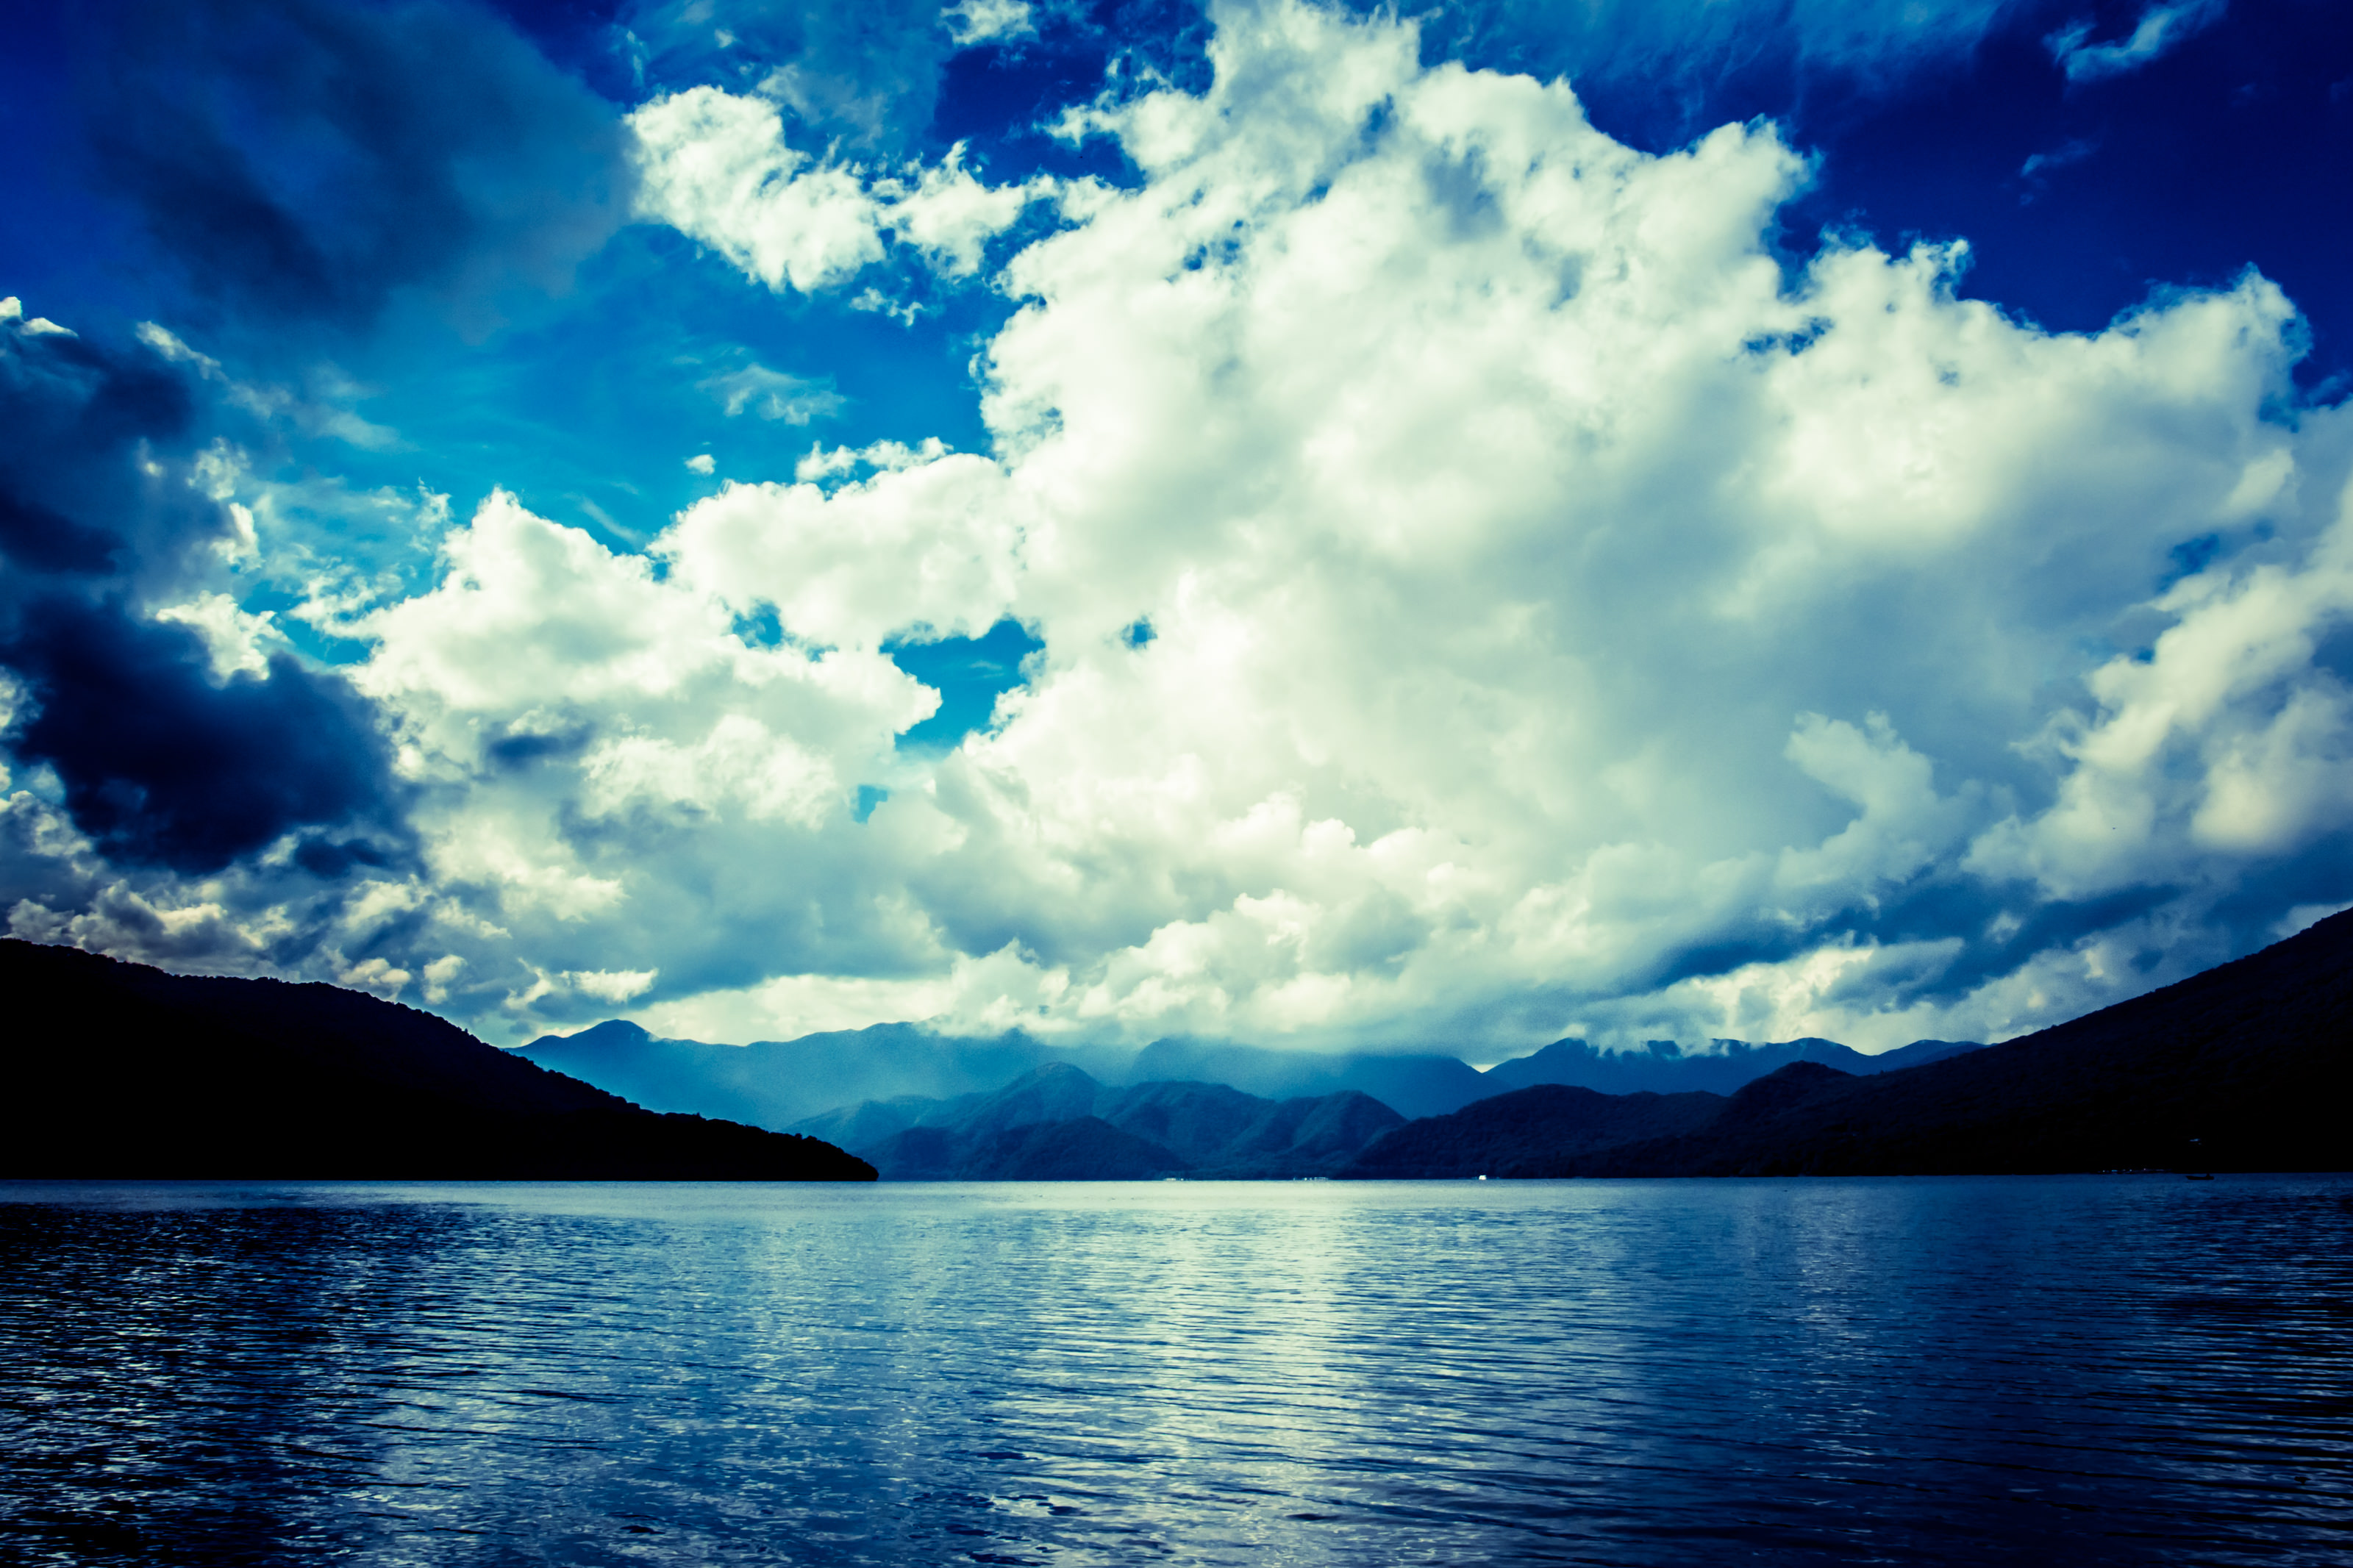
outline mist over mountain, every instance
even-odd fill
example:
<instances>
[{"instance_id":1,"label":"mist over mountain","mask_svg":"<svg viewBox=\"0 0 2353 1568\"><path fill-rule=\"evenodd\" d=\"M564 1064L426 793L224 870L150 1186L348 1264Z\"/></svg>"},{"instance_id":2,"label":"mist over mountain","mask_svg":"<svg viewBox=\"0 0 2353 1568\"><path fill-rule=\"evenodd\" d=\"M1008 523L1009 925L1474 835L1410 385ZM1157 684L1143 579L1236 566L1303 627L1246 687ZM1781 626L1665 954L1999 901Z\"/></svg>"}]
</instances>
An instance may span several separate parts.
<instances>
[{"instance_id":1,"label":"mist over mountain","mask_svg":"<svg viewBox=\"0 0 2353 1568\"><path fill-rule=\"evenodd\" d=\"M1187 1079L1226 1083L1250 1093L1274 1098L1314 1097L1353 1090L1372 1097L1411 1118L1448 1112L1493 1091L1478 1071L1453 1056L1439 1054L1320 1053L1273 1050L1247 1045L1167 1038L1146 1045L1126 1069L1125 1082Z\"/></svg>"},{"instance_id":2,"label":"mist over mountain","mask_svg":"<svg viewBox=\"0 0 2353 1568\"><path fill-rule=\"evenodd\" d=\"M1071 1061L1115 1072L1126 1054L1076 1052L1053 1048L1018 1031L980 1037L937 1034L914 1024L894 1023L740 1046L658 1037L631 1023L617 1018L569 1036L544 1036L520 1048L519 1055L654 1109L727 1117L777 1130L836 1108L908 1096L936 1099L996 1089L1008 1080L1050 1062Z\"/></svg>"},{"instance_id":3,"label":"mist over mountain","mask_svg":"<svg viewBox=\"0 0 2353 1568\"><path fill-rule=\"evenodd\" d=\"M872 1180L872 1168L823 1142L692 1115L659 1113L486 1044L431 1015L329 984L177 975L70 949L0 940L0 984L32 1026L12 1032L3 1048L10 1095L0 1142L0 1176L68 1178L385 1178Z\"/></svg>"}]
</instances>

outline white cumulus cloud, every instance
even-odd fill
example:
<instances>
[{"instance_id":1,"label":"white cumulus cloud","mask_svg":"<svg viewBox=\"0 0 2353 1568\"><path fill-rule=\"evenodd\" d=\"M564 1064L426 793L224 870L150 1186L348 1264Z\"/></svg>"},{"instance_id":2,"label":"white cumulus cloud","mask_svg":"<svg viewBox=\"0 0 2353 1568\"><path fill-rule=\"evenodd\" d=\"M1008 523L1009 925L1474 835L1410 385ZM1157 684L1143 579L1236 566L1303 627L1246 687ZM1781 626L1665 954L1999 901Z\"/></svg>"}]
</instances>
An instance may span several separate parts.
<instances>
[{"instance_id":1,"label":"white cumulus cloud","mask_svg":"<svg viewBox=\"0 0 2353 1568\"><path fill-rule=\"evenodd\" d=\"M784 112L765 99L702 87L656 99L629 116L639 182L638 216L664 222L712 248L769 289L813 292L837 286L884 255L883 231L887 229L953 279L976 270L986 240L1011 226L1029 201L1056 195L1058 183L1042 175L1023 185L989 186L966 168L961 142L938 164L912 166L903 176L878 176L853 165L822 162L788 145Z\"/></svg>"},{"instance_id":2,"label":"white cumulus cloud","mask_svg":"<svg viewBox=\"0 0 2353 1568\"><path fill-rule=\"evenodd\" d=\"M2165 295L2098 333L2048 333L1954 291L1965 248L1832 243L1788 276L1767 242L1806 168L1769 125L1725 126L1666 157L1638 153L1592 127L1569 84L1421 64L1413 26L1275 1L1219 7L1207 93L1163 88L1072 120L1071 134L1115 137L1139 178L1081 191L992 278L1019 306L981 354L989 451L917 442L809 453L793 484L723 485L633 556L495 496L446 538L431 588L337 620L373 649L355 677L393 714L423 847L384 973L425 975L454 1012L516 1031L628 1003L665 1030L745 1037L906 1016L1055 1033L1522 1047L1552 1037L1824 1034L1862 1045L2015 1033L2174 978L2330 897L2293 875L2315 845L2353 828L2353 701L2338 671L2353 581L2345 411L2296 404L2294 307L2265 279ZM885 220L872 190L786 148L773 109L702 89L639 111L650 207L773 289L825 287L876 254ZM1011 617L1044 645L980 730L944 756L895 745L940 700L884 655L895 640L977 635ZM922 243L974 268L1012 196Z\"/></svg>"},{"instance_id":3,"label":"white cumulus cloud","mask_svg":"<svg viewBox=\"0 0 2353 1568\"><path fill-rule=\"evenodd\" d=\"M839 281L882 255L874 205L854 171L822 163L786 145L781 112L762 100L702 86L657 99L629 116L640 183L638 209L713 247L745 273L773 288L813 291Z\"/></svg>"}]
</instances>

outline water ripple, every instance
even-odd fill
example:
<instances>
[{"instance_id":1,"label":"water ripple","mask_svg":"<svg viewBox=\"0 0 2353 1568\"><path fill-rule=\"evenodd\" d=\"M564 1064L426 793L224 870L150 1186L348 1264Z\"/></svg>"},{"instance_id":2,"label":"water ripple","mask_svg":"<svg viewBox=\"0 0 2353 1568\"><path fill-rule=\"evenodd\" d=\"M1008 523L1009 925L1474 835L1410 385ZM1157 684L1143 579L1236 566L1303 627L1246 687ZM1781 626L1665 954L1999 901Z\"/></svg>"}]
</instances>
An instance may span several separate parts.
<instances>
[{"instance_id":1,"label":"water ripple","mask_svg":"<svg viewBox=\"0 0 2353 1568\"><path fill-rule=\"evenodd\" d=\"M0 1187L0 1558L57 1563L2324 1563L2353 1555L2353 1181L2287 1177L2200 1184L2122 1179L1530 1184L1160 1184L999 1187L497 1185Z\"/></svg>"}]
</instances>

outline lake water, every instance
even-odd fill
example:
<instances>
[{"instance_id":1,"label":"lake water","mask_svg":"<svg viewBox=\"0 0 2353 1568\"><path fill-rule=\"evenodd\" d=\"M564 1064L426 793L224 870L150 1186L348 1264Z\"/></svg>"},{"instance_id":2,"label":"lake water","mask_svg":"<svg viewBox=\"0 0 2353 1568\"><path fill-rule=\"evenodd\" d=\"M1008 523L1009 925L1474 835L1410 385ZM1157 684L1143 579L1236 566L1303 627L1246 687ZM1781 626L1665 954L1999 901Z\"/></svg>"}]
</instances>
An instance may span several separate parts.
<instances>
[{"instance_id":1,"label":"lake water","mask_svg":"<svg viewBox=\"0 0 2353 1568\"><path fill-rule=\"evenodd\" d=\"M947 1185L0 1185L0 1561L31 1563L2332 1563L2353 1558L2353 1178L2116 1178L1846 1181Z\"/></svg>"}]
</instances>

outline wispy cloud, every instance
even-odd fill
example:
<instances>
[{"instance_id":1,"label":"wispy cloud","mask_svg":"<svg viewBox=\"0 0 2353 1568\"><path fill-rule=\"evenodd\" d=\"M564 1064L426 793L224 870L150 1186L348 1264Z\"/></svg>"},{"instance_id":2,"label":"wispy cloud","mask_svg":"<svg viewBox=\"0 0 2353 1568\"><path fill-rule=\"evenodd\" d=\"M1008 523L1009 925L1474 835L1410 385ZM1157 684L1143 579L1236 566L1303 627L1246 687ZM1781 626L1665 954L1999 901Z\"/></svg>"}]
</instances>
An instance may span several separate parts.
<instances>
[{"instance_id":1,"label":"wispy cloud","mask_svg":"<svg viewBox=\"0 0 2353 1568\"><path fill-rule=\"evenodd\" d=\"M2082 139L2073 139L2048 152L2031 154L2021 164L2018 174L2024 188L2021 201L2030 202L2048 189L2050 174L2054 171L2070 167L2092 159L2100 151L2096 142Z\"/></svg>"},{"instance_id":2,"label":"wispy cloud","mask_svg":"<svg viewBox=\"0 0 2353 1568\"><path fill-rule=\"evenodd\" d=\"M748 411L762 418L797 426L831 416L845 405L846 399L828 384L773 370L755 363L703 379L698 384L719 402L727 416L733 418Z\"/></svg>"},{"instance_id":3,"label":"wispy cloud","mask_svg":"<svg viewBox=\"0 0 2353 1568\"><path fill-rule=\"evenodd\" d=\"M2122 39L2103 43L2091 42L2095 26L2089 21L2075 21L2047 37L2046 46L2071 82L2092 82L2131 73L2153 62L2222 18L2228 9L2228 0L2181 0L2152 5L2143 13L2131 33Z\"/></svg>"}]
</instances>

